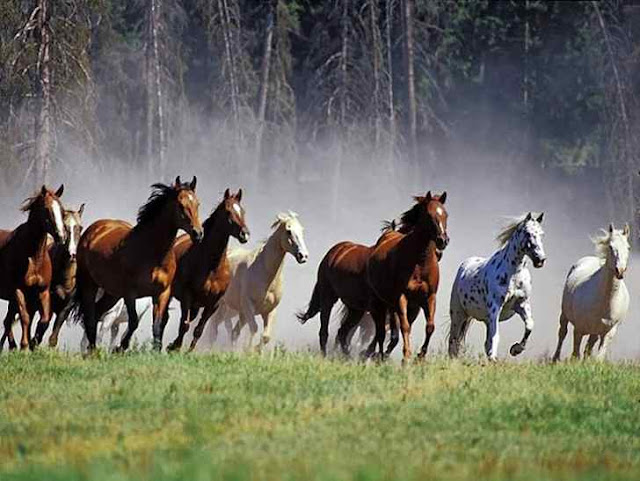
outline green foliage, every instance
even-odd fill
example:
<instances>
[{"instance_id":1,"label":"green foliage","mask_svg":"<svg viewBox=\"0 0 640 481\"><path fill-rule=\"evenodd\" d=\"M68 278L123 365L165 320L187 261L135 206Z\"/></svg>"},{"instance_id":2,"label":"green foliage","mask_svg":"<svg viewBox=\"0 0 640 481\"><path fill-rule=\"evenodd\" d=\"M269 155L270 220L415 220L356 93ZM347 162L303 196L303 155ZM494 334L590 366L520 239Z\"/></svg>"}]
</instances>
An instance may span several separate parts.
<instances>
[{"instance_id":1,"label":"green foliage","mask_svg":"<svg viewBox=\"0 0 640 481\"><path fill-rule=\"evenodd\" d=\"M329 361L310 355L275 352L266 356L223 354L200 356L139 353L90 359L44 351L33 354L4 354L0 383L0 452L3 462L0 471L2 480L53 479L152 479L156 480L201 479L267 479L370 480L393 479L566 480L635 479L640 465L640 406L637 387L640 380L640 368L634 364L571 363L555 365L536 363L482 365L474 362L438 360L408 367Z\"/></svg>"}]
</instances>

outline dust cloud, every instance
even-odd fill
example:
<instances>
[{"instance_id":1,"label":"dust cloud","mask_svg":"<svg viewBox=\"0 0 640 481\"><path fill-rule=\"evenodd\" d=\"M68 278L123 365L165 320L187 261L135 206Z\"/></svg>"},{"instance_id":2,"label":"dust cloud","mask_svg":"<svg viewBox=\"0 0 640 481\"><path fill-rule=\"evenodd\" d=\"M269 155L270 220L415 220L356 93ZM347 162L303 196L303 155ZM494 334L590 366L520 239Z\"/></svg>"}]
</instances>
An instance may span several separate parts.
<instances>
[{"instance_id":1,"label":"dust cloud","mask_svg":"<svg viewBox=\"0 0 640 481\"><path fill-rule=\"evenodd\" d=\"M299 266L291 256L286 257L284 273L284 296L278 311L273 341L290 350L317 350L319 319L314 318L301 327L293 314L308 303L315 280L317 266L328 249L338 241L347 240L369 244L374 243L378 237L382 220L396 217L412 205L412 195L446 190L450 241L441 263L441 277L436 316L436 329L429 353L444 352L448 323L448 305L451 286L460 263L469 256L490 256L497 248L495 237L506 217L530 211L545 212L544 226L547 262L542 269L532 269L533 284L532 307L536 325L523 359L550 356L555 348L563 283L570 266L580 257L593 254L594 249L588 237L610 222L598 188L601 182L588 177L568 180L553 169L532 171L525 164L463 148L414 168L401 158L391 162L354 151L343 152L330 144L323 149L305 151L296 156L261 167L258 177L250 173L248 157L218 147L219 137L204 134L202 138L169 160L165 176L150 172L143 166L131 167L115 160L100 164L80 155L70 155L53 171L51 185L65 184L64 204L72 208L86 202L84 226L100 218L119 218L133 222L138 208L149 196L151 182L170 181L180 174L184 180L196 174L203 221L220 201L225 188L244 188L243 202L252 236L248 246L254 247L271 234L270 226L279 211L297 211L304 228L311 259ZM626 283L632 295L629 316L620 327L610 351L610 357L616 359L637 359L640 355L640 324L637 319L638 301L633 294L640 286L640 260L635 256L631 259ZM18 210L21 201L32 193L24 187L0 193L1 228L13 228L26 217ZM509 358L508 347L522 336L523 324L517 316L501 324L500 358ZM60 348L77 351L82 333L80 326L68 324L61 333ZM476 321L471 327L466 345L472 353L482 353L485 327ZM179 309L174 300L164 340L165 345L176 335ZM151 319L148 313L142 319L135 339L142 345L151 338ZM414 352L421 346L424 336L425 319L421 313L413 328ZM565 358L571 352L571 329L563 350ZM330 346L338 326L334 321L331 325ZM6 313L6 302L1 302L0 315ZM226 334L221 326L221 341L226 342ZM230 239L230 247L238 246L236 239Z\"/></svg>"}]
</instances>

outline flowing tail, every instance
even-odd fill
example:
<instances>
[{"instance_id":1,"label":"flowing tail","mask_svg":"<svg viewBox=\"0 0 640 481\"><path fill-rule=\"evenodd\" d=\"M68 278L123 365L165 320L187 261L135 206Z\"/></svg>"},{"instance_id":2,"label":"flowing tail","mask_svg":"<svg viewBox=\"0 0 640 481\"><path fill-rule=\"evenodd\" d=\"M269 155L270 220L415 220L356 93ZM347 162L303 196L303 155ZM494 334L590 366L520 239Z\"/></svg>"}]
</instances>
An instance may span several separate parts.
<instances>
[{"instance_id":1,"label":"flowing tail","mask_svg":"<svg viewBox=\"0 0 640 481\"><path fill-rule=\"evenodd\" d=\"M318 280L313 290L312 296L307 309L306 312L300 310L296 315L300 323L304 325L307 321L315 316L320 312L322 304L322 291L321 282L322 281Z\"/></svg>"}]
</instances>

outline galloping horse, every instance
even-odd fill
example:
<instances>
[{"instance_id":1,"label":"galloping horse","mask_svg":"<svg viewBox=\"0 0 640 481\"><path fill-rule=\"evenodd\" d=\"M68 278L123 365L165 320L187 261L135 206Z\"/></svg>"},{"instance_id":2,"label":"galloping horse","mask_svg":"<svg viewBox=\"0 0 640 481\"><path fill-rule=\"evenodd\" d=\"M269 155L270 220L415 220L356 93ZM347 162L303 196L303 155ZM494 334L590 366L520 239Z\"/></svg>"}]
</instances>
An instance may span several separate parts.
<instances>
[{"instance_id":1,"label":"galloping horse","mask_svg":"<svg viewBox=\"0 0 640 481\"><path fill-rule=\"evenodd\" d=\"M525 328L523 339L511 346L510 353L515 356L523 352L534 325L529 297L531 293L531 275L525 258L530 257L535 268L542 268L546 258L542 242L543 232L541 225L543 214L536 218L529 213L524 217L518 219L505 228L497 237L501 248L489 258L471 257L464 261L459 268L451 293L450 309L451 323L449 339L449 356L458 357L460 347L472 319L476 319L485 322L487 329L485 352L490 360L496 360L499 338L498 322L510 319L516 313L522 318Z\"/></svg>"},{"instance_id":2,"label":"galloping horse","mask_svg":"<svg viewBox=\"0 0 640 481\"><path fill-rule=\"evenodd\" d=\"M0 230L0 298L9 300L9 308L4 321L5 331L11 349L15 349L16 345L11 329L15 316L19 312L22 328L21 349L32 348L41 341L50 320L51 312L49 289L52 275L52 269L48 246L48 233L52 236L55 242L62 243L67 239L63 222L63 208L59 200L64 190L63 184L55 193L43 186L38 194L26 200L21 210L29 213L28 220L12 231ZM40 313L40 318L34 339L30 339L31 319L35 311L36 304Z\"/></svg>"},{"instance_id":3,"label":"galloping horse","mask_svg":"<svg viewBox=\"0 0 640 481\"><path fill-rule=\"evenodd\" d=\"M77 211L65 210L63 220L67 236L67 240L64 246L54 243L50 249L53 272L51 287L51 310L55 317L52 333L49 339L49 347L56 347L58 343L59 333L63 324L68 317L72 306L72 301L76 288L77 248L82 232L82 217L84 210L84 203Z\"/></svg>"},{"instance_id":4,"label":"galloping horse","mask_svg":"<svg viewBox=\"0 0 640 481\"><path fill-rule=\"evenodd\" d=\"M366 281L373 293L385 306L384 310L371 312L376 324L376 337L368 350L369 354L374 352L376 340L382 354L385 332L385 316L380 314L388 309L393 315L392 327L399 324L403 337L403 361L408 361L411 356L410 336L411 326L421 307L424 311L427 322L425 341L420 352L421 358L426 355L430 338L433 332L437 290L439 281L438 251L444 250L448 244L447 223L448 215L444 206L447 196L445 192L439 196L432 196L429 191L425 196L415 197L416 203L413 207L402 215L401 229L406 233L390 230L382 236L367 259Z\"/></svg>"},{"instance_id":5,"label":"galloping horse","mask_svg":"<svg viewBox=\"0 0 640 481\"><path fill-rule=\"evenodd\" d=\"M283 267L286 254L290 253L300 265L308 260L308 253L303 234L304 229L296 213L290 211L287 213L280 213L272 226L274 231L265 244L251 251L243 249L231 249L228 257L231 270L231 282L222 300L222 304L214 319L214 333L219 324L232 318L239 314L239 319L232 333L232 342L236 341L244 325L248 323L251 333L249 347L257 330L256 315L260 315L265 323L261 341L258 347L263 347L270 341L271 331L275 323L276 309L282 297L283 285Z\"/></svg>"},{"instance_id":6,"label":"galloping horse","mask_svg":"<svg viewBox=\"0 0 640 481\"><path fill-rule=\"evenodd\" d=\"M574 339L573 357L579 358L583 335L589 335L585 355L589 357L596 342L600 338L598 360L603 360L608 346L615 335L618 325L626 316L629 304L629 293L623 280L629 257L629 228L626 224L623 230L617 230L611 223L608 232L594 240L598 256L589 256L581 258L570 269L564 287L557 348L553 360L558 362L569 322L574 326Z\"/></svg>"},{"instance_id":7,"label":"galloping horse","mask_svg":"<svg viewBox=\"0 0 640 481\"><path fill-rule=\"evenodd\" d=\"M199 309L204 308L200 321L196 327L190 348L192 351L201 336L208 320L217 309L219 301L226 291L229 284L231 275L227 255L227 248L230 236L234 237L244 244L249 240L249 231L245 223L244 210L240 203L242 198L242 188L233 196L227 188L223 199L209 217L203 224L204 236L201 243L195 245L185 234L175 241L174 248L178 264L176 275L173 284L173 296L181 303L181 319L177 338L168 346L168 350L179 350L192 320L197 316Z\"/></svg>"},{"instance_id":8,"label":"galloping horse","mask_svg":"<svg viewBox=\"0 0 640 481\"><path fill-rule=\"evenodd\" d=\"M146 204L139 209L136 226L132 226L125 221L104 219L95 222L82 234L77 255L77 291L74 300L77 306L77 317L83 320L90 351L95 349L97 322L120 298L124 298L129 318L128 331L121 341L120 350L126 350L139 323L135 307L136 298L151 296L153 300L153 331L154 349L160 350L162 346L162 333L166 322L165 313L171 294L171 288L176 269L176 259L173 246L178 229L182 229L190 235L194 242L201 242L203 233L198 214L199 202L195 194L196 177L189 183L181 183L179 175L173 185L152 184L153 191ZM100 287L105 293L96 304L96 295Z\"/></svg>"}]
</instances>

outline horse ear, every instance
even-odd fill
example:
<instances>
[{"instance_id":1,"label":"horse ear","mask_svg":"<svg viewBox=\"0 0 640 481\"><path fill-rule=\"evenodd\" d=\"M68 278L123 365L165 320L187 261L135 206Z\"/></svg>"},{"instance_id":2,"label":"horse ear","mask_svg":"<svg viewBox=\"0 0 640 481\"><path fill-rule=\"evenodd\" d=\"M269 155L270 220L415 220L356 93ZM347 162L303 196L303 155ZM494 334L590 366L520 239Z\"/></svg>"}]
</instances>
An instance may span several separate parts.
<instances>
[{"instance_id":1,"label":"horse ear","mask_svg":"<svg viewBox=\"0 0 640 481\"><path fill-rule=\"evenodd\" d=\"M224 193L224 200L225 200L229 199L230 195L230 193L229 188L227 188Z\"/></svg>"},{"instance_id":2,"label":"horse ear","mask_svg":"<svg viewBox=\"0 0 640 481\"><path fill-rule=\"evenodd\" d=\"M61 197L64 191L64 184L61 184L57 191L56 190L55 194L57 197Z\"/></svg>"},{"instance_id":3,"label":"horse ear","mask_svg":"<svg viewBox=\"0 0 640 481\"><path fill-rule=\"evenodd\" d=\"M541 212L539 216L538 216L536 220L538 223L542 223L543 218L544 216L544 212Z\"/></svg>"},{"instance_id":4,"label":"horse ear","mask_svg":"<svg viewBox=\"0 0 640 481\"><path fill-rule=\"evenodd\" d=\"M179 175L178 175L175 180L175 186L178 187L181 185L181 179Z\"/></svg>"},{"instance_id":5,"label":"horse ear","mask_svg":"<svg viewBox=\"0 0 640 481\"><path fill-rule=\"evenodd\" d=\"M82 203L78 210L78 214L81 218L82 216L84 211L85 205L85 203Z\"/></svg>"},{"instance_id":6,"label":"horse ear","mask_svg":"<svg viewBox=\"0 0 640 481\"><path fill-rule=\"evenodd\" d=\"M238 202L241 202L243 191L242 193L242 188L239 188L239 189L236 195L236 198Z\"/></svg>"},{"instance_id":7,"label":"horse ear","mask_svg":"<svg viewBox=\"0 0 640 481\"><path fill-rule=\"evenodd\" d=\"M190 184L190 189L195 192L197 181L197 177L194 175L192 180Z\"/></svg>"},{"instance_id":8,"label":"horse ear","mask_svg":"<svg viewBox=\"0 0 640 481\"><path fill-rule=\"evenodd\" d=\"M447 192L446 191L442 193L439 198L439 202L444 205L446 201L447 196Z\"/></svg>"},{"instance_id":9,"label":"horse ear","mask_svg":"<svg viewBox=\"0 0 640 481\"><path fill-rule=\"evenodd\" d=\"M624 230L623 229L623 234L627 237L629 237L630 233L630 228L628 224L629 223L625 223Z\"/></svg>"},{"instance_id":10,"label":"horse ear","mask_svg":"<svg viewBox=\"0 0 640 481\"><path fill-rule=\"evenodd\" d=\"M431 200L432 198L431 191L428 191L425 197L425 199L427 202Z\"/></svg>"},{"instance_id":11,"label":"horse ear","mask_svg":"<svg viewBox=\"0 0 640 481\"><path fill-rule=\"evenodd\" d=\"M609 233L612 234L614 230L614 226L613 223L610 223L609 226Z\"/></svg>"},{"instance_id":12,"label":"horse ear","mask_svg":"<svg viewBox=\"0 0 640 481\"><path fill-rule=\"evenodd\" d=\"M43 184L41 188L41 194L44 195L46 194L47 190L46 186Z\"/></svg>"},{"instance_id":13,"label":"horse ear","mask_svg":"<svg viewBox=\"0 0 640 481\"><path fill-rule=\"evenodd\" d=\"M526 221L530 221L532 218L532 214L533 213L529 212L526 217L525 220Z\"/></svg>"}]
</instances>

